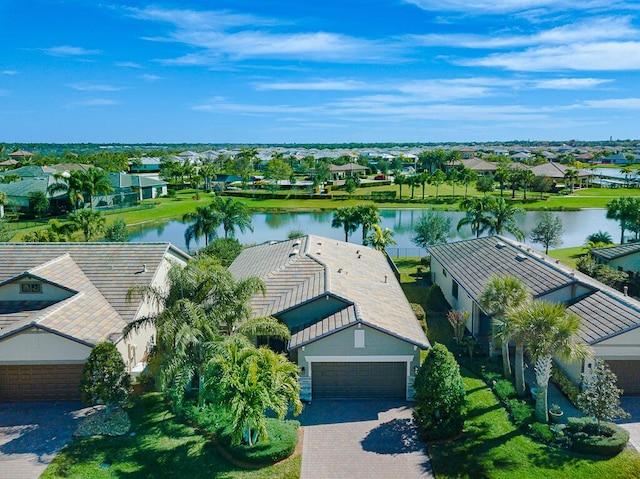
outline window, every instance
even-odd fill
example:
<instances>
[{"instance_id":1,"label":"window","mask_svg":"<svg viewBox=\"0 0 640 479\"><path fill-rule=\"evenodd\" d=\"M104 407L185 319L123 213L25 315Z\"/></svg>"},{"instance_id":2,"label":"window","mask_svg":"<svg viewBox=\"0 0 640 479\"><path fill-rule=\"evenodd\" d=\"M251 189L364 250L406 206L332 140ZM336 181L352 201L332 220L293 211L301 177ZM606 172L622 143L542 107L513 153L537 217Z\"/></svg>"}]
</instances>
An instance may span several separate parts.
<instances>
[{"instance_id":1,"label":"window","mask_svg":"<svg viewBox=\"0 0 640 479\"><path fill-rule=\"evenodd\" d=\"M456 299L458 299L458 294L459 286L457 282L456 281L452 281L452 296Z\"/></svg>"},{"instance_id":2,"label":"window","mask_svg":"<svg viewBox=\"0 0 640 479\"><path fill-rule=\"evenodd\" d=\"M361 329L357 329L355 330L354 341L354 348L364 348L365 346L365 330Z\"/></svg>"},{"instance_id":3,"label":"window","mask_svg":"<svg viewBox=\"0 0 640 479\"><path fill-rule=\"evenodd\" d=\"M21 294L25 294L42 293L42 287L41 283L21 283L20 286L20 292Z\"/></svg>"}]
</instances>

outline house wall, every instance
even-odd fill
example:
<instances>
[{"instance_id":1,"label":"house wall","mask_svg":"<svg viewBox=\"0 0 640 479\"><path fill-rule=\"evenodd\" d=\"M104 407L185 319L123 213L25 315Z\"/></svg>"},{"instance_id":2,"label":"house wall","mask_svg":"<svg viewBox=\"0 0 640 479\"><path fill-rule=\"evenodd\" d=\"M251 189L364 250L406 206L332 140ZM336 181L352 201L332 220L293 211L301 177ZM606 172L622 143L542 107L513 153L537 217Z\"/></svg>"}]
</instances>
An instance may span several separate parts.
<instances>
[{"instance_id":1,"label":"house wall","mask_svg":"<svg viewBox=\"0 0 640 479\"><path fill-rule=\"evenodd\" d=\"M0 364L4 364L61 363L84 362L88 357L91 351L90 347L69 339L35 328L31 328L0 341Z\"/></svg>"},{"instance_id":2,"label":"house wall","mask_svg":"<svg viewBox=\"0 0 640 479\"><path fill-rule=\"evenodd\" d=\"M307 323L321 319L344 309L347 304L342 300L330 295L326 295L297 307L284 313L277 315L277 318L284 322L291 330Z\"/></svg>"},{"instance_id":3,"label":"house wall","mask_svg":"<svg viewBox=\"0 0 640 479\"><path fill-rule=\"evenodd\" d=\"M68 291L48 283L44 283L36 279L25 278L18 281L0 287L0 301L60 301L72 296L72 293ZM37 283L41 284L42 293L21 293L21 283Z\"/></svg>"},{"instance_id":4,"label":"house wall","mask_svg":"<svg viewBox=\"0 0 640 479\"><path fill-rule=\"evenodd\" d=\"M599 263L607 264L613 268L618 269L622 268L623 271L627 271L640 272L640 253L637 253L613 259L608 261L604 260L600 260Z\"/></svg>"},{"instance_id":5,"label":"house wall","mask_svg":"<svg viewBox=\"0 0 640 479\"><path fill-rule=\"evenodd\" d=\"M566 302L581 296L588 293L592 291L591 289L587 288L576 283L577 284L570 285L551 292L538 298L542 300L555 303L560 302Z\"/></svg>"},{"instance_id":6,"label":"house wall","mask_svg":"<svg viewBox=\"0 0 640 479\"><path fill-rule=\"evenodd\" d=\"M633 359L640 360L640 327L622 334L618 335L597 344L593 346L594 355L603 359L620 360L631 360Z\"/></svg>"},{"instance_id":7,"label":"house wall","mask_svg":"<svg viewBox=\"0 0 640 479\"><path fill-rule=\"evenodd\" d=\"M304 400L305 392L310 392L314 358L322 358L322 362L355 362L359 360L363 362L387 362L406 361L406 357L412 359L407 362L407 399L413 399L414 368L420 367L420 349L405 341L362 324L360 328L355 325L304 346L297 350L297 363L300 368L304 368L304 372L300 374L301 396ZM357 330L364 331L364 347L355 348L355 336Z\"/></svg>"},{"instance_id":8,"label":"house wall","mask_svg":"<svg viewBox=\"0 0 640 479\"><path fill-rule=\"evenodd\" d=\"M475 303L458 282L458 293L456 299L453 294L453 285L455 280L447 270L432 256L431 259L431 273L432 281L440 287L445 298L453 310L467 311L469 315L467 322L467 327L472 334L477 334L479 330L480 311L476 304L474 308Z\"/></svg>"}]
</instances>

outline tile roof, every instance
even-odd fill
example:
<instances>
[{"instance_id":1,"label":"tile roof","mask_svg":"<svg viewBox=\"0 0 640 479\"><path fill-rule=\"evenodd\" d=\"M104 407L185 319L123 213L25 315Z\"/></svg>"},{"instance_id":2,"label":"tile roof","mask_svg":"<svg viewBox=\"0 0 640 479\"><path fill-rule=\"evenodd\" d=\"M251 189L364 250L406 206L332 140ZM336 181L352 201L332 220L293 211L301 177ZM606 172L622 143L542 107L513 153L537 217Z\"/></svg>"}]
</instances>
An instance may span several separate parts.
<instances>
[{"instance_id":1,"label":"tile roof","mask_svg":"<svg viewBox=\"0 0 640 479\"><path fill-rule=\"evenodd\" d=\"M609 247L595 248L591 249L590 253L594 256L609 260L633 254L640 252L640 243L627 243L623 244Z\"/></svg>"},{"instance_id":2,"label":"tile roof","mask_svg":"<svg viewBox=\"0 0 640 479\"><path fill-rule=\"evenodd\" d=\"M583 321L579 338L587 344L595 344L618 334L640 327L640 302L628 296L560 263L556 260L529 247L498 235L429 247L429 252L476 302L489 279L495 275L510 274L522 280L535 297L542 297L562 287L574 284L584 287L588 293L570 302L567 309L579 315Z\"/></svg>"},{"instance_id":3,"label":"tile roof","mask_svg":"<svg viewBox=\"0 0 640 479\"><path fill-rule=\"evenodd\" d=\"M354 306L349 306L313 324L298 331L292 333L289 346L292 349L297 348L349 326L356 323L358 321Z\"/></svg>"},{"instance_id":4,"label":"tile roof","mask_svg":"<svg viewBox=\"0 0 640 479\"><path fill-rule=\"evenodd\" d=\"M548 162L532 167L531 170L537 176L542 176L550 178L563 179L565 174L567 170L571 169L572 167L562 164L554 162ZM591 173L585 170L578 169L578 177L586 177L591 176Z\"/></svg>"},{"instance_id":5,"label":"tile roof","mask_svg":"<svg viewBox=\"0 0 640 479\"><path fill-rule=\"evenodd\" d=\"M302 238L278 242L273 242L246 248L228 269L237 280L258 275L267 285L267 297L257 296L252 302L255 315L269 314L275 315L312 299L328 294L341 298L346 302L352 304L357 320L422 347L429 347L428 341L411 308L384 255L376 250L355 244L338 241L314 235L309 235ZM310 330L304 333L317 338L317 333ZM291 344L299 344L297 336ZM316 329L325 327L319 324ZM324 320L331 322L329 317Z\"/></svg>"}]
</instances>

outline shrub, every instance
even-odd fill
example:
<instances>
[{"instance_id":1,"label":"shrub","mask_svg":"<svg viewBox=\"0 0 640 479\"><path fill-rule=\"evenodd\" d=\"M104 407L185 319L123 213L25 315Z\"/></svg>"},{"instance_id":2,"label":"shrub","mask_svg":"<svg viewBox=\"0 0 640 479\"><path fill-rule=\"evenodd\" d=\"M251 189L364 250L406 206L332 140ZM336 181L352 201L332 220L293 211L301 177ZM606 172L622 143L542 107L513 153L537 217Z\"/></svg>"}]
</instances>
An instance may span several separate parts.
<instances>
[{"instance_id":1,"label":"shrub","mask_svg":"<svg viewBox=\"0 0 640 479\"><path fill-rule=\"evenodd\" d=\"M426 314L423 307L419 304L415 303L410 303L411 306L414 313L425 333L426 334L427 333L427 329Z\"/></svg>"},{"instance_id":2,"label":"shrub","mask_svg":"<svg viewBox=\"0 0 640 479\"><path fill-rule=\"evenodd\" d=\"M541 442L549 443L554 441L555 436L549 425L537 422L528 425L528 434L533 438Z\"/></svg>"},{"instance_id":3,"label":"shrub","mask_svg":"<svg viewBox=\"0 0 640 479\"><path fill-rule=\"evenodd\" d=\"M523 427L534 422L535 410L533 406L524 401L513 398L505 401L509 414L514 425L519 428Z\"/></svg>"},{"instance_id":4,"label":"shrub","mask_svg":"<svg viewBox=\"0 0 640 479\"><path fill-rule=\"evenodd\" d=\"M459 367L454 357L444 345L436 343L429 351L416 376L414 387L416 392L415 397L416 404L414 410L414 416L420 436L425 440L448 438L455 436L461 432L464 424L464 413L466 398L466 394Z\"/></svg>"},{"instance_id":5,"label":"shrub","mask_svg":"<svg viewBox=\"0 0 640 479\"><path fill-rule=\"evenodd\" d=\"M618 454L625 448L629 438L629 433L618 425L607 422L601 423L601 429L599 435L597 432L597 424L591 418L569 418L565 432L570 436L571 444L571 450L585 454L592 454L604 456L613 456Z\"/></svg>"},{"instance_id":6,"label":"shrub","mask_svg":"<svg viewBox=\"0 0 640 479\"><path fill-rule=\"evenodd\" d=\"M440 288L437 284L432 284L428 289L426 295L426 303L431 311L443 312L451 309L443 294Z\"/></svg>"},{"instance_id":7,"label":"shrub","mask_svg":"<svg viewBox=\"0 0 640 479\"><path fill-rule=\"evenodd\" d=\"M502 401L506 401L507 399L516 397L517 393L514 386L510 380L502 379L497 381L493 385L493 389L495 393Z\"/></svg>"},{"instance_id":8,"label":"shrub","mask_svg":"<svg viewBox=\"0 0 640 479\"><path fill-rule=\"evenodd\" d=\"M565 374L555 363L551 371L551 376L550 378L553 383L556 384L569 400L575 405L577 405L577 398L580 392L578 388Z\"/></svg>"},{"instance_id":9,"label":"shrub","mask_svg":"<svg viewBox=\"0 0 640 479\"><path fill-rule=\"evenodd\" d=\"M123 403L129 396L131 388L131 378L127 372L121 355L114 344L110 342L103 342L95 345L83 367L80 389L83 402L90 405L105 404L107 408L107 417L112 406Z\"/></svg>"}]
</instances>

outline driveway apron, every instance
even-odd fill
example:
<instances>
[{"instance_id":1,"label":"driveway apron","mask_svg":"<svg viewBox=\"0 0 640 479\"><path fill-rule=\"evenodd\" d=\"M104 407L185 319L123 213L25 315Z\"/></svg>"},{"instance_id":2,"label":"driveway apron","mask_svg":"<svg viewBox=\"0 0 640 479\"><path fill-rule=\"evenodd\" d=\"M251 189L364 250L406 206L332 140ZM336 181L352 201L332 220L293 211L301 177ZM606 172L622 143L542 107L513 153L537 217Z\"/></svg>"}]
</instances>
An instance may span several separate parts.
<instances>
[{"instance_id":1,"label":"driveway apron","mask_svg":"<svg viewBox=\"0 0 640 479\"><path fill-rule=\"evenodd\" d=\"M380 478L434 478L425 446L418 440L415 426L412 420L412 409L407 403L395 400L318 400L306 406L299 419L304 428L304 438L301 479Z\"/></svg>"},{"instance_id":2,"label":"driveway apron","mask_svg":"<svg viewBox=\"0 0 640 479\"><path fill-rule=\"evenodd\" d=\"M40 476L62 447L68 442L75 428L75 420L84 415L85 411L79 402L53 402L35 403L0 403L0 479L35 479Z\"/></svg>"}]
</instances>

